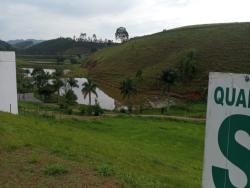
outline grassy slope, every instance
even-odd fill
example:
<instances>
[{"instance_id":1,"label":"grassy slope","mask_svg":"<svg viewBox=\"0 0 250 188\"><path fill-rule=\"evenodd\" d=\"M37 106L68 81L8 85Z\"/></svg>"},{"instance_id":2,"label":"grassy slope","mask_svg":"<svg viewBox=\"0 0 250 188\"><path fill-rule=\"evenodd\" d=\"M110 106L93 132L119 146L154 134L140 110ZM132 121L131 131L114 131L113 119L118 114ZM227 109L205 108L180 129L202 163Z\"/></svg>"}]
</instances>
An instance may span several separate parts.
<instances>
[{"instance_id":1,"label":"grassy slope","mask_svg":"<svg viewBox=\"0 0 250 188\"><path fill-rule=\"evenodd\" d=\"M9 51L14 50L12 46L5 42L0 40L0 51Z\"/></svg>"},{"instance_id":2,"label":"grassy slope","mask_svg":"<svg viewBox=\"0 0 250 188\"><path fill-rule=\"evenodd\" d=\"M118 89L120 81L128 77L134 76L139 69L143 70L145 79L141 86L149 93L158 89L157 79L162 70L171 67L175 68L180 58L186 55L186 52L191 49L195 49L197 58L198 74L193 83L187 84L177 84L174 89L179 93L187 93L195 91L201 92L207 85L208 76L208 72L213 71L250 73L250 23L234 23L230 24L222 24L206 25L185 27L135 39L116 47L100 50L88 59L89 67L94 67L91 71L92 77L100 84L101 84L108 93L119 98L119 93Z\"/></svg>"},{"instance_id":3,"label":"grassy slope","mask_svg":"<svg viewBox=\"0 0 250 188\"><path fill-rule=\"evenodd\" d=\"M107 119L87 121L65 120L61 121L50 119L44 119L32 116L18 116L18 117L0 113L0 150L2 153L13 152L11 156L15 157L19 150L23 151L34 152L37 156L41 153L48 153L51 158L58 157L62 160L73 161L85 166L89 166L92 168L101 169L105 172L113 169L116 177L122 182L129 187L178 187L197 188L201 186L201 178L203 151L203 140L204 128L203 124L196 124L154 119L130 118L119 117ZM24 168L22 172L16 174L20 182L26 178L21 175L28 169ZM74 165L67 165L69 173L73 173ZM35 177L39 176L40 171L29 172ZM0 171L9 166L2 163L0 166ZM6 180L0 176L0 182ZM26 158L27 154L22 156ZM36 152L41 150L43 152Z\"/></svg>"},{"instance_id":4,"label":"grassy slope","mask_svg":"<svg viewBox=\"0 0 250 188\"><path fill-rule=\"evenodd\" d=\"M106 46L106 44L102 43L82 42L77 42L69 38L56 38L58 39L49 40L30 47L26 49L20 50L19 49L18 54L25 55L71 55L82 54L86 54L91 52L91 50L96 49L102 48Z\"/></svg>"}]
</instances>

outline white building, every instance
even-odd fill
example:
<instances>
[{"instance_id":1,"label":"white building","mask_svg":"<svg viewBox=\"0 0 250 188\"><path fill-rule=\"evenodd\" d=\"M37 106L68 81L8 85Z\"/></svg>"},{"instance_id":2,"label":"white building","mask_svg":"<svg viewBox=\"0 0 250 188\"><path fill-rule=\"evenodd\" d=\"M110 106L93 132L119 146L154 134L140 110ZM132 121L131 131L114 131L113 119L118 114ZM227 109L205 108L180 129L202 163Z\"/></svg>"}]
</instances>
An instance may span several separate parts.
<instances>
[{"instance_id":1,"label":"white building","mask_svg":"<svg viewBox=\"0 0 250 188\"><path fill-rule=\"evenodd\" d=\"M0 111L13 113L14 114L18 114L17 92L16 75L16 63L15 52L0 52Z\"/></svg>"}]
</instances>

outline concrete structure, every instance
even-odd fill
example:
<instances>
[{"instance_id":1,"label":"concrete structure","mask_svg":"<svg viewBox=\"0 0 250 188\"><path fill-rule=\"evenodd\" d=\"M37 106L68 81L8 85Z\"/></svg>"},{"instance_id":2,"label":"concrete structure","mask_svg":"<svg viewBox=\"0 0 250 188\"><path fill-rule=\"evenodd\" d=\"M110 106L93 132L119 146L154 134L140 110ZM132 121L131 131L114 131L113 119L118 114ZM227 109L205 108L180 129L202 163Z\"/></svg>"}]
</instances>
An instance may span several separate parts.
<instances>
[{"instance_id":1,"label":"concrete structure","mask_svg":"<svg viewBox=\"0 0 250 188\"><path fill-rule=\"evenodd\" d=\"M0 111L13 113L14 114L18 114L17 94L16 69L16 63L15 52L0 52Z\"/></svg>"}]
</instances>

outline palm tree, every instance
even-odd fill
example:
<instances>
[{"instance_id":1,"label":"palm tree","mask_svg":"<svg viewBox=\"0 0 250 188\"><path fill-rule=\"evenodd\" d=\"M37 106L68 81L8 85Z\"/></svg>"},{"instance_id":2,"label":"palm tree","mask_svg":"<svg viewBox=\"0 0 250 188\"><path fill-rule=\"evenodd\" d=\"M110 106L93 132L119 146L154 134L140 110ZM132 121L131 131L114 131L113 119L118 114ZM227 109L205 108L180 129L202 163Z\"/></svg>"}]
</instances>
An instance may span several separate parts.
<instances>
[{"instance_id":1,"label":"palm tree","mask_svg":"<svg viewBox=\"0 0 250 188\"><path fill-rule=\"evenodd\" d=\"M59 78L57 78L53 80L53 84L55 91L56 89L57 95L57 102L59 103L60 90L64 85L63 81Z\"/></svg>"},{"instance_id":2,"label":"palm tree","mask_svg":"<svg viewBox=\"0 0 250 188\"><path fill-rule=\"evenodd\" d=\"M135 82L131 78L127 78L127 79L121 82L121 85L120 87L121 95L122 93L124 100L126 97L129 102L130 103L130 99L132 95L133 96L137 94L137 87ZM131 104L129 104L130 111L133 109L131 108L132 106Z\"/></svg>"},{"instance_id":3,"label":"palm tree","mask_svg":"<svg viewBox=\"0 0 250 188\"><path fill-rule=\"evenodd\" d=\"M121 82L120 90L122 95L123 95L123 99L124 98L130 99L130 97L137 94L137 88L135 82L131 79L129 78Z\"/></svg>"},{"instance_id":4,"label":"palm tree","mask_svg":"<svg viewBox=\"0 0 250 188\"><path fill-rule=\"evenodd\" d=\"M82 87L83 85L82 92L84 96L84 98L85 100L88 95L89 97L89 105L91 105L91 96L92 92L97 98L98 96L98 95L96 91L97 87L97 86L96 84L91 81L93 80L87 79L87 82L83 83Z\"/></svg>"},{"instance_id":5,"label":"palm tree","mask_svg":"<svg viewBox=\"0 0 250 188\"><path fill-rule=\"evenodd\" d=\"M75 87L78 88L79 88L78 83L78 81L73 78L69 78L67 81L69 85L71 90Z\"/></svg>"}]
</instances>

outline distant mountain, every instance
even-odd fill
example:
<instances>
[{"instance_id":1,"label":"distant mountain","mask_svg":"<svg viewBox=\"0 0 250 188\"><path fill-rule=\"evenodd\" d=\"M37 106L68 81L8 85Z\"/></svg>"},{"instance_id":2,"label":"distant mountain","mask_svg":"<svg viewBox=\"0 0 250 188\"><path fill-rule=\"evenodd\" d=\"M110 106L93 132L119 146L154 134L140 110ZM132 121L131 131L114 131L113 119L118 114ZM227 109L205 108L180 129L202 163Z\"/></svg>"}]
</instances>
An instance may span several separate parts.
<instances>
[{"instance_id":1,"label":"distant mountain","mask_svg":"<svg viewBox=\"0 0 250 188\"><path fill-rule=\"evenodd\" d=\"M23 55L68 55L83 54L98 51L96 50L115 44L109 43L84 41L76 41L70 38L56 38L58 39L49 40L32 46L25 49L17 50L18 54Z\"/></svg>"},{"instance_id":2,"label":"distant mountain","mask_svg":"<svg viewBox=\"0 0 250 188\"><path fill-rule=\"evenodd\" d=\"M9 44L5 42L0 40L0 51L7 51L14 50L12 46Z\"/></svg>"},{"instance_id":3,"label":"distant mountain","mask_svg":"<svg viewBox=\"0 0 250 188\"><path fill-rule=\"evenodd\" d=\"M42 42L44 42L44 40L28 39L27 40L21 39L16 39L18 40L13 40L7 41L9 44L16 48L23 49L28 48L34 45L38 44Z\"/></svg>"}]
</instances>

